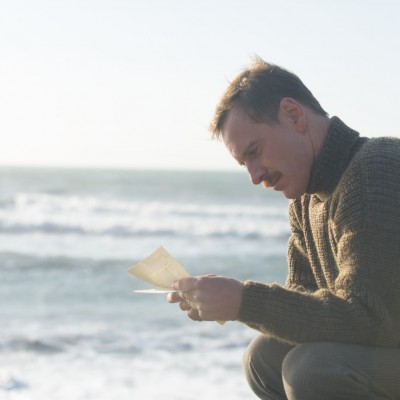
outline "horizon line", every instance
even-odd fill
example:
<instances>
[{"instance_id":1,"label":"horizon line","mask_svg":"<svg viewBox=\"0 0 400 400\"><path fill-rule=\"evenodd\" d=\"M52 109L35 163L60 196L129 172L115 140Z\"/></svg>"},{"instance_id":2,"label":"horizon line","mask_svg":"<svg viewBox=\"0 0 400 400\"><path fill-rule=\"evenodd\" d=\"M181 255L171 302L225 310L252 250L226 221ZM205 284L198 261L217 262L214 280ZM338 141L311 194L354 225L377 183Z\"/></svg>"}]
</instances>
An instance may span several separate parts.
<instances>
[{"instance_id":1,"label":"horizon line","mask_svg":"<svg viewBox=\"0 0 400 400\"><path fill-rule=\"evenodd\" d=\"M179 167L162 166L150 167L146 166L142 167L138 166L121 166L83 165L63 165L65 164L53 165L45 164L39 165L17 164L0 164L0 169L33 169L40 170L38 169L71 170L93 170L128 171L135 171L180 172L235 172L240 173L245 171L238 168L234 168L220 167L222 168L212 167L208 168L202 167L185 167L187 168Z\"/></svg>"}]
</instances>

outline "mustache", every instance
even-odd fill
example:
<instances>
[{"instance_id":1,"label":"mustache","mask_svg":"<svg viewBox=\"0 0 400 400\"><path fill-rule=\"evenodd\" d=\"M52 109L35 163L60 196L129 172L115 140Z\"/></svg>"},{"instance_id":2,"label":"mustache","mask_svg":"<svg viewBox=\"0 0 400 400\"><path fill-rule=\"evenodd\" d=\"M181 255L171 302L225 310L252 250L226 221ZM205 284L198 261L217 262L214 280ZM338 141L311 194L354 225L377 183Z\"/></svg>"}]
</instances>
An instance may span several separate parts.
<instances>
[{"instance_id":1,"label":"mustache","mask_svg":"<svg viewBox=\"0 0 400 400\"><path fill-rule=\"evenodd\" d=\"M265 179L262 181L262 184L264 188L269 188L271 185L269 180Z\"/></svg>"},{"instance_id":2,"label":"mustache","mask_svg":"<svg viewBox=\"0 0 400 400\"><path fill-rule=\"evenodd\" d=\"M262 177L262 183L263 187L268 188L274 185L280 177L281 174L278 171L277 173L267 176Z\"/></svg>"}]
</instances>

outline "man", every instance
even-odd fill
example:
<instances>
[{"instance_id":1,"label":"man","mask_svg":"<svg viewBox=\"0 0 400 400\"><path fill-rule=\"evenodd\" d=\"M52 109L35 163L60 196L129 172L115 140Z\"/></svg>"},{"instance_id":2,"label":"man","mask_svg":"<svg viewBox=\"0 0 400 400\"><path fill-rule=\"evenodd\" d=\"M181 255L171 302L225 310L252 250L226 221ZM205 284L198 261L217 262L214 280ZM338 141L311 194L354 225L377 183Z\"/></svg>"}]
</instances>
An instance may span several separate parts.
<instances>
[{"instance_id":1,"label":"man","mask_svg":"<svg viewBox=\"0 0 400 400\"><path fill-rule=\"evenodd\" d=\"M244 357L245 372L251 388L262 399L319 400L336 399L400 399L400 140L392 138L366 139L348 127L337 117L330 118L311 93L296 75L258 59L229 85L217 108L211 128L214 137L220 137L233 157L247 168L251 181L282 192L290 200L289 211L291 234L288 245L288 278L284 287L249 281L243 283L221 276L190 277L173 283L175 288L182 291L169 295L169 302L178 302L192 320L239 320L262 333L250 345Z\"/></svg>"}]
</instances>

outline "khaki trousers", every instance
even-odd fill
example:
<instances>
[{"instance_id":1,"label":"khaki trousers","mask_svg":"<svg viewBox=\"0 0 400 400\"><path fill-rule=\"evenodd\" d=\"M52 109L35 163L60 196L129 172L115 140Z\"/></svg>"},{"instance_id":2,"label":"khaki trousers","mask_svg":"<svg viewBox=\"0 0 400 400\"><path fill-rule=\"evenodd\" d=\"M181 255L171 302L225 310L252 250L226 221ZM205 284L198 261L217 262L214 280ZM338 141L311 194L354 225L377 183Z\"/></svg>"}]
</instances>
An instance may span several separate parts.
<instances>
[{"instance_id":1,"label":"khaki trousers","mask_svg":"<svg viewBox=\"0 0 400 400\"><path fill-rule=\"evenodd\" d=\"M246 376L251 388L258 397L265 400L396 400L400 400L400 348L382 348L330 342L314 342L306 343L296 346L290 346L279 342L265 335L260 335L251 342L244 356L244 368Z\"/></svg>"}]
</instances>

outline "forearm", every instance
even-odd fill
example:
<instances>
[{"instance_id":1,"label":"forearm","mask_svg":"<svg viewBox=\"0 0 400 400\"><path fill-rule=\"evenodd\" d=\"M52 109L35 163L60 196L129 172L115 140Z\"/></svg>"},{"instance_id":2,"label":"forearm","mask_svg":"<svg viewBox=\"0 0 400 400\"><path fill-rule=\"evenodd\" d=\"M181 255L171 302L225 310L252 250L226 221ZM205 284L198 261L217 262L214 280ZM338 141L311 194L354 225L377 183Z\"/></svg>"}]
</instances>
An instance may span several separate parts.
<instances>
[{"instance_id":1,"label":"forearm","mask_svg":"<svg viewBox=\"0 0 400 400\"><path fill-rule=\"evenodd\" d=\"M399 347L399 339L389 321L378 315L371 315L368 309L356 298L344 299L326 290L320 290L314 293L301 293L283 288L276 285L265 285L254 282L246 282L243 295L242 305L238 319L243 322L259 329L263 332L291 343L300 343L312 341L330 341Z\"/></svg>"}]
</instances>

